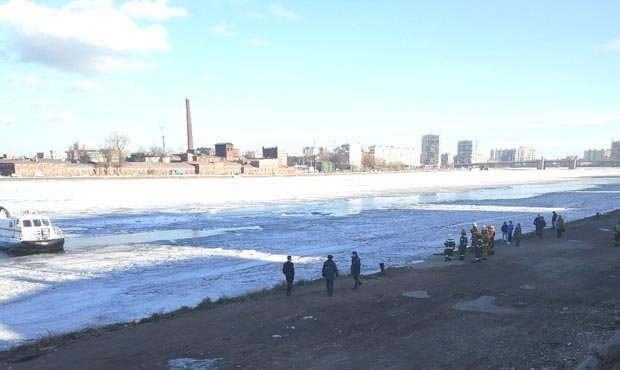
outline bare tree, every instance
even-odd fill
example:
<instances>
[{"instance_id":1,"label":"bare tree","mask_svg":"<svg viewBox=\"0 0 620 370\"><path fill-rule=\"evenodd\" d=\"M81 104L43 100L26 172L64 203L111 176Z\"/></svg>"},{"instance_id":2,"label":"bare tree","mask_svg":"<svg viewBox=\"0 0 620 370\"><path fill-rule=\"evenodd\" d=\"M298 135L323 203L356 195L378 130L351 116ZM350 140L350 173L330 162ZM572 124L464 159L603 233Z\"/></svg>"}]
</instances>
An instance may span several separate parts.
<instances>
[{"instance_id":1,"label":"bare tree","mask_svg":"<svg viewBox=\"0 0 620 370\"><path fill-rule=\"evenodd\" d=\"M121 167L126 161L126 149L128 145L129 141L129 137L127 135L121 134L117 132L112 132L106 139L104 149L104 153L108 166Z\"/></svg>"}]
</instances>

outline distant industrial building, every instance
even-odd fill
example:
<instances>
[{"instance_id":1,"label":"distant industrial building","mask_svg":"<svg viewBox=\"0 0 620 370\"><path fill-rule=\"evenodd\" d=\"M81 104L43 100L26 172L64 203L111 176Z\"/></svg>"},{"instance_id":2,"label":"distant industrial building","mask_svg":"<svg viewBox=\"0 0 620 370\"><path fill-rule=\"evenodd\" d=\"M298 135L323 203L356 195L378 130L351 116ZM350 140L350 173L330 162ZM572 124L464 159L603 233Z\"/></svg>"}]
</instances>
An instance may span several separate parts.
<instances>
[{"instance_id":1,"label":"distant industrial building","mask_svg":"<svg viewBox=\"0 0 620 370\"><path fill-rule=\"evenodd\" d=\"M410 167L418 167L420 164L420 156L417 150L413 148L378 145L369 146L369 154L375 159L375 164L379 169L383 165L388 166L392 166L396 165Z\"/></svg>"},{"instance_id":2,"label":"distant industrial building","mask_svg":"<svg viewBox=\"0 0 620 370\"><path fill-rule=\"evenodd\" d=\"M288 152L287 150L281 147L262 147L262 157L265 159L278 159L279 165L284 167L287 166L287 162Z\"/></svg>"},{"instance_id":3,"label":"distant industrial building","mask_svg":"<svg viewBox=\"0 0 620 370\"><path fill-rule=\"evenodd\" d=\"M233 161L234 157L234 147L232 143L219 143L215 144L215 156L218 157L223 158L228 161Z\"/></svg>"},{"instance_id":4,"label":"distant industrial building","mask_svg":"<svg viewBox=\"0 0 620 370\"><path fill-rule=\"evenodd\" d=\"M420 161L421 165L426 166L439 167L440 163L440 136L438 135L429 134L422 136L421 147Z\"/></svg>"}]
</instances>

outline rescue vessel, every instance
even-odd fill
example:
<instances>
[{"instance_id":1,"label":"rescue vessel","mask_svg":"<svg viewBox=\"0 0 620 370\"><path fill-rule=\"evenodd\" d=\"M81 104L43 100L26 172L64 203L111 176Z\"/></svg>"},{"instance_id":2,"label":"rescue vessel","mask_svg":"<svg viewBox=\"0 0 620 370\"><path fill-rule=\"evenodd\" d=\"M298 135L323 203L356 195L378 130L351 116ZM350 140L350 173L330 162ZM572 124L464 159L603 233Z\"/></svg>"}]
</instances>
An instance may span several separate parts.
<instances>
[{"instance_id":1,"label":"rescue vessel","mask_svg":"<svg viewBox=\"0 0 620 370\"><path fill-rule=\"evenodd\" d=\"M55 253L64 251L64 236L62 230L52 224L49 218L36 212L30 211L26 211L19 215L13 215L5 208L0 205L0 248L14 255L24 255L44 253Z\"/></svg>"}]
</instances>

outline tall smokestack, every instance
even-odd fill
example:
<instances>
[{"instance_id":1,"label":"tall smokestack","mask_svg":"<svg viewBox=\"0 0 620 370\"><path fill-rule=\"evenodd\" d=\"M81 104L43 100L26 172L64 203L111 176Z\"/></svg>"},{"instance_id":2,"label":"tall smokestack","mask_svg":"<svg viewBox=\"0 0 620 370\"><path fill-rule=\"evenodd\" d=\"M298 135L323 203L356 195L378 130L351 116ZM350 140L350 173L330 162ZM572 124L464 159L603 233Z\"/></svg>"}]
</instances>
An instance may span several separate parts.
<instances>
[{"instance_id":1,"label":"tall smokestack","mask_svg":"<svg viewBox=\"0 0 620 370\"><path fill-rule=\"evenodd\" d=\"M187 132L187 143L188 149L187 147L187 152L194 153L193 133L191 119L190 103L188 98L185 99L186 105L186 110Z\"/></svg>"}]
</instances>

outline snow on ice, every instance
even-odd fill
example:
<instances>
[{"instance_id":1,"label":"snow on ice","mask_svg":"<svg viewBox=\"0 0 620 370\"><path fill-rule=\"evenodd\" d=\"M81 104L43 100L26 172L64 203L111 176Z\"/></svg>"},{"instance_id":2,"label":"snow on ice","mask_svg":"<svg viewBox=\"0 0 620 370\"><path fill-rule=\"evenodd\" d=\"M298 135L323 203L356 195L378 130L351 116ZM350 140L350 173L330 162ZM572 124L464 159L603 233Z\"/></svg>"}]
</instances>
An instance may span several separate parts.
<instances>
[{"instance_id":1,"label":"snow on ice","mask_svg":"<svg viewBox=\"0 0 620 370\"><path fill-rule=\"evenodd\" d=\"M282 282L281 264L289 253L296 264L297 279L318 279L324 255L332 254L342 270L347 271L351 249L361 255L364 273L376 272L380 261L392 267L412 263L442 249L443 239L472 223L501 225L503 221L521 222L526 232L532 229L532 221L537 212L549 215L553 209L569 220L611 210L620 204L620 170L505 170L434 172L424 173L252 178L96 179L0 180L0 204L12 211L35 209L50 216L66 233L66 252L61 254L18 257L0 256L0 350L50 334L59 334L84 328L134 320L186 306L194 306L206 298L215 299L234 296L269 287Z\"/></svg>"}]
</instances>

